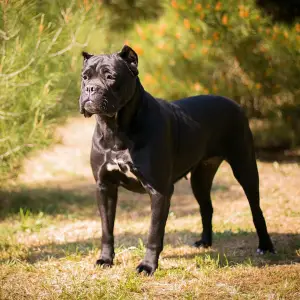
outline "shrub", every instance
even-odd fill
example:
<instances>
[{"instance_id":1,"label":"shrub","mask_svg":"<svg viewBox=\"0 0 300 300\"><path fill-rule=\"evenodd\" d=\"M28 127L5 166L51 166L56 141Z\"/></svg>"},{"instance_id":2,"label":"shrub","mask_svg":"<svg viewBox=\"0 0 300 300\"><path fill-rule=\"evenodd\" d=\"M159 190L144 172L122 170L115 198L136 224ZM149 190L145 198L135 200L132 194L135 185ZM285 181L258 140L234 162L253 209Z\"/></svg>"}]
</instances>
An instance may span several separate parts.
<instances>
[{"instance_id":1,"label":"shrub","mask_svg":"<svg viewBox=\"0 0 300 300\"><path fill-rule=\"evenodd\" d=\"M53 126L77 106L79 93L78 89L79 69L81 65L80 49L87 45L90 35L90 29L96 26L97 12L101 7L93 2L60 1L56 0L36 1L15 0L13 1L1 1L0 12L0 84L1 88L0 101L0 159L1 163L0 172L1 180L14 175L21 159L29 150L49 144L52 140Z\"/></svg>"},{"instance_id":2,"label":"shrub","mask_svg":"<svg viewBox=\"0 0 300 300\"><path fill-rule=\"evenodd\" d=\"M135 30L130 37L129 42L141 56L145 55L146 59L140 59L143 63L143 82L150 91L162 97L173 99L194 94L208 93L219 94L232 98L243 106L250 117L265 118L277 124L281 123L292 132L290 144L300 143L299 119L300 89L299 81L300 75L300 61L299 57L300 39L300 24L295 22L291 24L275 23L256 6L254 0L248 1L230 0L226 1L206 0L199 1L183 0L172 0L166 4L165 14L155 23L140 23L135 26Z\"/></svg>"}]
</instances>

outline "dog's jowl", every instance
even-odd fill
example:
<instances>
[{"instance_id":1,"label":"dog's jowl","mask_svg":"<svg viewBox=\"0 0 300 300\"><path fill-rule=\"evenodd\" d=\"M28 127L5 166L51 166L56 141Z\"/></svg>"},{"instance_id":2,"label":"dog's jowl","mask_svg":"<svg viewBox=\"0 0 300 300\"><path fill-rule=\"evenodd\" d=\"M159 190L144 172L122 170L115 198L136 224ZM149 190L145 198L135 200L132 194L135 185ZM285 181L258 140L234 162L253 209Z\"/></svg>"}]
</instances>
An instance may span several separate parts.
<instances>
[{"instance_id":1,"label":"dog's jowl","mask_svg":"<svg viewBox=\"0 0 300 300\"><path fill-rule=\"evenodd\" d=\"M155 98L145 91L138 77L138 56L130 47L124 46L120 52L107 55L93 55L83 52L82 84L80 100L80 110L85 117L96 116L96 124L92 142L91 165L97 188L97 198L102 224L102 252L97 264L111 267L114 256L114 224L119 186L138 193L148 193L151 199L151 221L145 257L137 268L138 272L153 274L158 265L159 254L162 250L165 229L174 183L190 172L192 191L199 204L203 227L202 237L193 244L198 247L208 247L212 245L212 218L213 210L210 194L213 179L221 161L226 160L230 165L236 178L243 188L249 202L259 241L258 253L275 252L268 233L264 217L260 206L259 181L252 136L247 119L241 107L232 101L220 96L205 95L190 97L172 102L168 102Z\"/></svg>"}]
</instances>

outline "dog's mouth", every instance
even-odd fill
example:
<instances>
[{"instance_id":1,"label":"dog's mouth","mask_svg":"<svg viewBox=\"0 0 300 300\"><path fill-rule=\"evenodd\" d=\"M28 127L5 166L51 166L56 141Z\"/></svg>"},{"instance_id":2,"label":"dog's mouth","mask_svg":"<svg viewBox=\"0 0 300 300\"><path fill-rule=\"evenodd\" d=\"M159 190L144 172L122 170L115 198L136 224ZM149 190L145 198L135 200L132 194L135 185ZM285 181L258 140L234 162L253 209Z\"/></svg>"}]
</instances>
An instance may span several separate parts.
<instances>
[{"instance_id":1,"label":"dog's mouth","mask_svg":"<svg viewBox=\"0 0 300 300\"><path fill-rule=\"evenodd\" d=\"M87 106L86 108L86 104L91 100L87 99L85 100L83 100L80 105L80 113L84 115L85 118L90 117L95 113L91 111L90 110Z\"/></svg>"},{"instance_id":2,"label":"dog's mouth","mask_svg":"<svg viewBox=\"0 0 300 300\"><path fill-rule=\"evenodd\" d=\"M94 114L87 111L88 110L83 109L83 114L85 118L89 118Z\"/></svg>"},{"instance_id":3,"label":"dog's mouth","mask_svg":"<svg viewBox=\"0 0 300 300\"><path fill-rule=\"evenodd\" d=\"M84 117L88 118L95 114L101 115L104 116L111 118L116 118L118 112L117 111L111 112L106 111L106 106L102 104L101 107L103 109L97 109L94 104L91 100L87 99L88 100L83 101L81 107L80 114L81 112L84 116ZM114 106L113 108L115 108Z\"/></svg>"}]
</instances>

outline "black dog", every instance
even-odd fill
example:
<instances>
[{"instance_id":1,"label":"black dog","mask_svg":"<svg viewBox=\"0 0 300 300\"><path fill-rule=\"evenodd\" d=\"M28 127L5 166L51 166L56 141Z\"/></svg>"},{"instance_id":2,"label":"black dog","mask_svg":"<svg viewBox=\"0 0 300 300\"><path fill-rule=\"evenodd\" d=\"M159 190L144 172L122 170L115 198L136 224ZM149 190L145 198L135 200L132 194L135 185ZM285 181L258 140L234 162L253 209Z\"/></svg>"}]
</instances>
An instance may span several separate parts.
<instances>
[{"instance_id":1,"label":"black dog","mask_svg":"<svg viewBox=\"0 0 300 300\"><path fill-rule=\"evenodd\" d=\"M92 141L91 164L97 187L97 198L102 224L102 252L97 264L111 267L114 256L114 237L113 233L118 191L119 186L138 193L147 192L151 198L152 217L145 258L137 268L138 272L153 274L157 267L159 255L163 248L164 234L174 183L190 172L192 190L200 206L203 228L202 238L194 244L198 247L207 247L212 245L212 218L213 210L210 195L213 178L222 160L228 161L236 178L242 186L249 201L259 240L258 252L263 254L267 251L274 252L273 245L268 234L264 217L260 207L259 181L252 136L246 116L240 107L232 101L219 96L196 96L169 103L153 97L143 89L138 77L138 56L129 46L124 46L120 52L108 55L93 55L83 52L84 62L82 74L82 84L80 100L80 111L87 117L96 114L96 125ZM135 178L128 174L133 174Z\"/></svg>"}]
</instances>

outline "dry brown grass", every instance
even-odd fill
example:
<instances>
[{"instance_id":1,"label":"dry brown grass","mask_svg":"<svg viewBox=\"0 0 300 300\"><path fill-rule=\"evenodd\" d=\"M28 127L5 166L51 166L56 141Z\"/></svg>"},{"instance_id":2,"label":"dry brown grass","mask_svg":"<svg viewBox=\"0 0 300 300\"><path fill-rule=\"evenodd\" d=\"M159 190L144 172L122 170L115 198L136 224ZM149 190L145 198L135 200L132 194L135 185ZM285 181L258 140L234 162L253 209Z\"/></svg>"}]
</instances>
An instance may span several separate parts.
<instances>
[{"instance_id":1,"label":"dry brown grass","mask_svg":"<svg viewBox=\"0 0 300 300\"><path fill-rule=\"evenodd\" d=\"M101 227L94 200L93 181L88 164L90 138L93 128L93 120L72 119L67 126L58 130L62 137L62 143L43 153L37 153L25 163L24 172L8 191L2 193L3 218L0 224L0 299L214 299L300 299L300 190L299 186L300 168L296 163L283 164L259 162L261 185L261 203L271 235L279 252L275 255L258 256L255 252L257 241L248 204L243 192L233 177L229 165L223 164L217 174L212 195L214 207L214 244L211 249L201 250L189 247L201 234L201 223L197 204L192 195L188 181L183 180L177 184L166 229L165 247L161 256L159 270L150 278L136 275L134 269L143 256L150 219L150 205L148 197L121 191L115 229L116 243L116 253L115 266L110 269L95 268L93 264L99 254ZM19 211L19 205L28 207L31 212Z\"/></svg>"}]
</instances>

